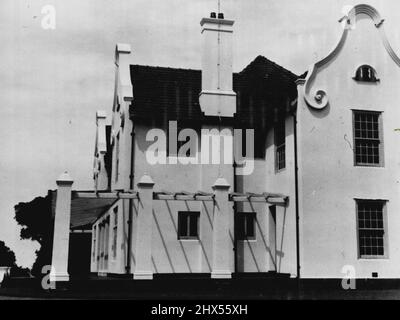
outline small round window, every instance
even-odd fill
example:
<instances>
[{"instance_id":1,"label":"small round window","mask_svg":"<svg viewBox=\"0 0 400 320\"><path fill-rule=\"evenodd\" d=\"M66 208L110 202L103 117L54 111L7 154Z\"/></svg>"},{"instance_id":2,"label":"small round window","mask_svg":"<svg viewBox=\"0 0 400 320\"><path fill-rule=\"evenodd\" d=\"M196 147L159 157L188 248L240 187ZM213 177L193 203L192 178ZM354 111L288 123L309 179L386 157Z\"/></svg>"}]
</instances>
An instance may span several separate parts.
<instances>
[{"instance_id":1,"label":"small round window","mask_svg":"<svg viewBox=\"0 0 400 320\"><path fill-rule=\"evenodd\" d=\"M374 68L368 65L362 65L357 69L355 77L353 79L357 81L366 82L375 82L379 81L379 80L376 75L376 72Z\"/></svg>"}]
</instances>

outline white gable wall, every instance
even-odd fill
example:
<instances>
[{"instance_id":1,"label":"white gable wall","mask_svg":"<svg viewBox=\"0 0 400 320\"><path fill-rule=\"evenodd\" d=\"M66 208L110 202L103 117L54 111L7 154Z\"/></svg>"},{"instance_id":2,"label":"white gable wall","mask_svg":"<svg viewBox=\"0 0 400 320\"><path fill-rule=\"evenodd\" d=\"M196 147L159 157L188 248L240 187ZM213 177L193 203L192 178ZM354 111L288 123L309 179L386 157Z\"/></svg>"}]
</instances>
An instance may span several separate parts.
<instances>
[{"instance_id":1,"label":"white gable wall","mask_svg":"<svg viewBox=\"0 0 400 320\"><path fill-rule=\"evenodd\" d=\"M321 110L312 109L305 103L300 89L298 112L298 124L301 230L301 260L302 278L343 278L342 268L346 265L355 266L356 278L370 278L373 272L378 272L379 278L392 278L400 276L400 235L398 231L400 227L400 202L399 191L400 169L400 154L398 150L400 143L400 133L394 130L399 127L400 69L389 55L382 43L379 31L367 15L358 15L355 29L350 31L343 47L329 64L317 71L315 80L311 87L312 94L321 88L328 93L329 105ZM389 259L359 259L356 219L356 206L354 198L387 200L388 239ZM382 111L384 154L384 167L354 167L353 142L353 117L351 109ZM352 79L358 66L368 64L375 68L380 81L376 84L359 83Z\"/></svg>"}]
</instances>

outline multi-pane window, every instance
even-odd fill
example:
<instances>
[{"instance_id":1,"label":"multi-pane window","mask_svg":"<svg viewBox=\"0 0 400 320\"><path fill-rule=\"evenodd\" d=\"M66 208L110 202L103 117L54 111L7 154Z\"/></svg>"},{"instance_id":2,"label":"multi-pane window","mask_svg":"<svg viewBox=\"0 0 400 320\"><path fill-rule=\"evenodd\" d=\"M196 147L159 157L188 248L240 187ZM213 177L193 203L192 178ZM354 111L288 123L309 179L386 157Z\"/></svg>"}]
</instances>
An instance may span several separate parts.
<instances>
[{"instance_id":1,"label":"multi-pane window","mask_svg":"<svg viewBox=\"0 0 400 320\"><path fill-rule=\"evenodd\" d=\"M108 216L105 222L105 253L104 255L106 268L108 266L109 252L110 228L110 217Z\"/></svg>"},{"instance_id":2,"label":"multi-pane window","mask_svg":"<svg viewBox=\"0 0 400 320\"><path fill-rule=\"evenodd\" d=\"M254 240L255 238L256 213L253 212L245 213L242 212L237 214L236 221L237 239L240 240Z\"/></svg>"},{"instance_id":3,"label":"multi-pane window","mask_svg":"<svg viewBox=\"0 0 400 320\"><path fill-rule=\"evenodd\" d=\"M118 219L118 206L114 208L113 212L114 216L113 227L113 236L112 253L113 259L115 259L117 255L117 243Z\"/></svg>"},{"instance_id":4,"label":"multi-pane window","mask_svg":"<svg viewBox=\"0 0 400 320\"><path fill-rule=\"evenodd\" d=\"M96 226L94 226L93 230L92 239L93 237L92 252L92 260L95 261L96 259L96 249L97 251L96 244L96 230L97 230Z\"/></svg>"},{"instance_id":5,"label":"multi-pane window","mask_svg":"<svg viewBox=\"0 0 400 320\"><path fill-rule=\"evenodd\" d=\"M275 165L276 171L278 171L284 169L286 165L285 143L285 119L283 118L278 121L275 126L274 132L275 148Z\"/></svg>"},{"instance_id":6,"label":"multi-pane window","mask_svg":"<svg viewBox=\"0 0 400 320\"><path fill-rule=\"evenodd\" d=\"M108 268L109 254L109 250L110 230L110 216L106 216L108 217L102 223L103 236L102 239L102 249L101 264L101 268L106 269Z\"/></svg>"},{"instance_id":7,"label":"multi-pane window","mask_svg":"<svg viewBox=\"0 0 400 320\"><path fill-rule=\"evenodd\" d=\"M103 233L103 229L101 224L98 225L98 229L99 235L98 233L97 247L96 252L97 250L97 256L96 258L99 264L100 261L101 256L102 258L102 249Z\"/></svg>"},{"instance_id":8,"label":"multi-pane window","mask_svg":"<svg viewBox=\"0 0 400 320\"><path fill-rule=\"evenodd\" d=\"M384 209L385 203L384 201L370 200L357 200L358 235L359 253L360 258L377 257L383 257L386 255L385 248L385 214Z\"/></svg>"},{"instance_id":9,"label":"multi-pane window","mask_svg":"<svg viewBox=\"0 0 400 320\"><path fill-rule=\"evenodd\" d=\"M200 214L199 212L194 212L188 211L190 212L178 212L178 239L198 239L199 237L198 223Z\"/></svg>"},{"instance_id":10,"label":"multi-pane window","mask_svg":"<svg viewBox=\"0 0 400 320\"><path fill-rule=\"evenodd\" d=\"M381 142L380 113L376 112L358 111L354 111L354 139L355 165L380 166L382 162L381 149Z\"/></svg>"}]
</instances>

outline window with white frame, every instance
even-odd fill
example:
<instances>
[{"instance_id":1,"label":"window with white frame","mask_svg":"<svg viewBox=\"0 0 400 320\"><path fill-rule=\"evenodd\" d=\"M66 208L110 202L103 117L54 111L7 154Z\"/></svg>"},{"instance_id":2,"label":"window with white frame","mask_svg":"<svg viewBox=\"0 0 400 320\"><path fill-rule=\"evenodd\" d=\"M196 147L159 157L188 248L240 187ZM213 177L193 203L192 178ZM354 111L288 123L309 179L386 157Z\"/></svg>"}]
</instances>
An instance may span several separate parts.
<instances>
[{"instance_id":1,"label":"window with white frame","mask_svg":"<svg viewBox=\"0 0 400 320\"><path fill-rule=\"evenodd\" d=\"M286 158L285 141L286 137L285 130L285 119L283 116L275 125L274 131L275 149L275 167L276 171L279 171L285 169L286 165Z\"/></svg>"},{"instance_id":2,"label":"window with white frame","mask_svg":"<svg viewBox=\"0 0 400 320\"><path fill-rule=\"evenodd\" d=\"M363 65L358 68L354 77L352 78L355 80L361 82L378 82L381 81L377 78L375 69L372 67L368 65Z\"/></svg>"},{"instance_id":3,"label":"window with white frame","mask_svg":"<svg viewBox=\"0 0 400 320\"><path fill-rule=\"evenodd\" d=\"M198 239L199 237L199 229L198 224L199 220L200 212L186 211L184 212L178 212L178 239Z\"/></svg>"},{"instance_id":4,"label":"window with white frame","mask_svg":"<svg viewBox=\"0 0 400 320\"><path fill-rule=\"evenodd\" d=\"M113 210L113 236L112 251L112 255L113 259L115 259L117 255L117 248L118 222L118 206L116 206Z\"/></svg>"},{"instance_id":5,"label":"window with white frame","mask_svg":"<svg viewBox=\"0 0 400 320\"><path fill-rule=\"evenodd\" d=\"M93 240L92 249L92 260L95 261L96 259L96 249L97 251L96 244L96 231L97 229L95 225L93 228L93 232L92 236Z\"/></svg>"},{"instance_id":6,"label":"window with white frame","mask_svg":"<svg viewBox=\"0 0 400 320\"><path fill-rule=\"evenodd\" d=\"M255 240L256 238L255 230L256 222L256 213L254 212L239 212L236 217L236 221L237 239L240 240Z\"/></svg>"},{"instance_id":7,"label":"window with white frame","mask_svg":"<svg viewBox=\"0 0 400 320\"><path fill-rule=\"evenodd\" d=\"M109 254L109 250L110 232L110 216L107 216L107 217L104 223L105 223L104 232L105 232L104 251L104 261L103 268L106 269L108 268Z\"/></svg>"},{"instance_id":8,"label":"window with white frame","mask_svg":"<svg viewBox=\"0 0 400 320\"><path fill-rule=\"evenodd\" d=\"M383 152L382 135L381 114L380 112L362 111L353 110L354 132L354 160L356 166L383 166Z\"/></svg>"},{"instance_id":9,"label":"window with white frame","mask_svg":"<svg viewBox=\"0 0 400 320\"><path fill-rule=\"evenodd\" d=\"M103 228L101 223L99 224L98 225L98 233L99 231L97 242L97 247L96 252L97 250L96 257L96 258L99 264L100 259L102 256L102 248L103 236L104 236L103 232Z\"/></svg>"},{"instance_id":10,"label":"window with white frame","mask_svg":"<svg viewBox=\"0 0 400 320\"><path fill-rule=\"evenodd\" d=\"M359 258L383 258L387 256L387 239L385 231L386 226L385 201L379 200L356 200L357 210L358 241L359 253Z\"/></svg>"}]
</instances>

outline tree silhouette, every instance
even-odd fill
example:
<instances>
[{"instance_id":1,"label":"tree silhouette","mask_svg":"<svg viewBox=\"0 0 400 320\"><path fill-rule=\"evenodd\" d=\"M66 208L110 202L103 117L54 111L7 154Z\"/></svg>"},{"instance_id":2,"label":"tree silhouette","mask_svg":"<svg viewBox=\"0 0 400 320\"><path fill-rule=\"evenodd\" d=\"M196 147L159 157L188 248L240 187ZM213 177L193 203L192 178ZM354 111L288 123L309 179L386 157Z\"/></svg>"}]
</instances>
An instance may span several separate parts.
<instances>
[{"instance_id":1,"label":"tree silhouette","mask_svg":"<svg viewBox=\"0 0 400 320\"><path fill-rule=\"evenodd\" d=\"M28 268L24 268L20 267L16 264L16 258L14 252L8 247L7 247L3 241L0 241L0 267L10 267L10 276L13 277L31 277L30 272ZM4 285L5 281L3 281Z\"/></svg>"},{"instance_id":2,"label":"tree silhouette","mask_svg":"<svg viewBox=\"0 0 400 320\"><path fill-rule=\"evenodd\" d=\"M53 230L51 200L51 195L50 193L45 197L36 197L33 201L25 203L18 203L15 207L15 219L22 228L20 234L21 239L36 241L40 244L40 249L36 251L36 259L32 268L32 274L35 276L41 276L42 266L51 264Z\"/></svg>"},{"instance_id":3,"label":"tree silhouette","mask_svg":"<svg viewBox=\"0 0 400 320\"><path fill-rule=\"evenodd\" d=\"M3 241L0 241L0 267L14 267L16 264L16 258L14 252L8 247L7 247Z\"/></svg>"}]
</instances>

